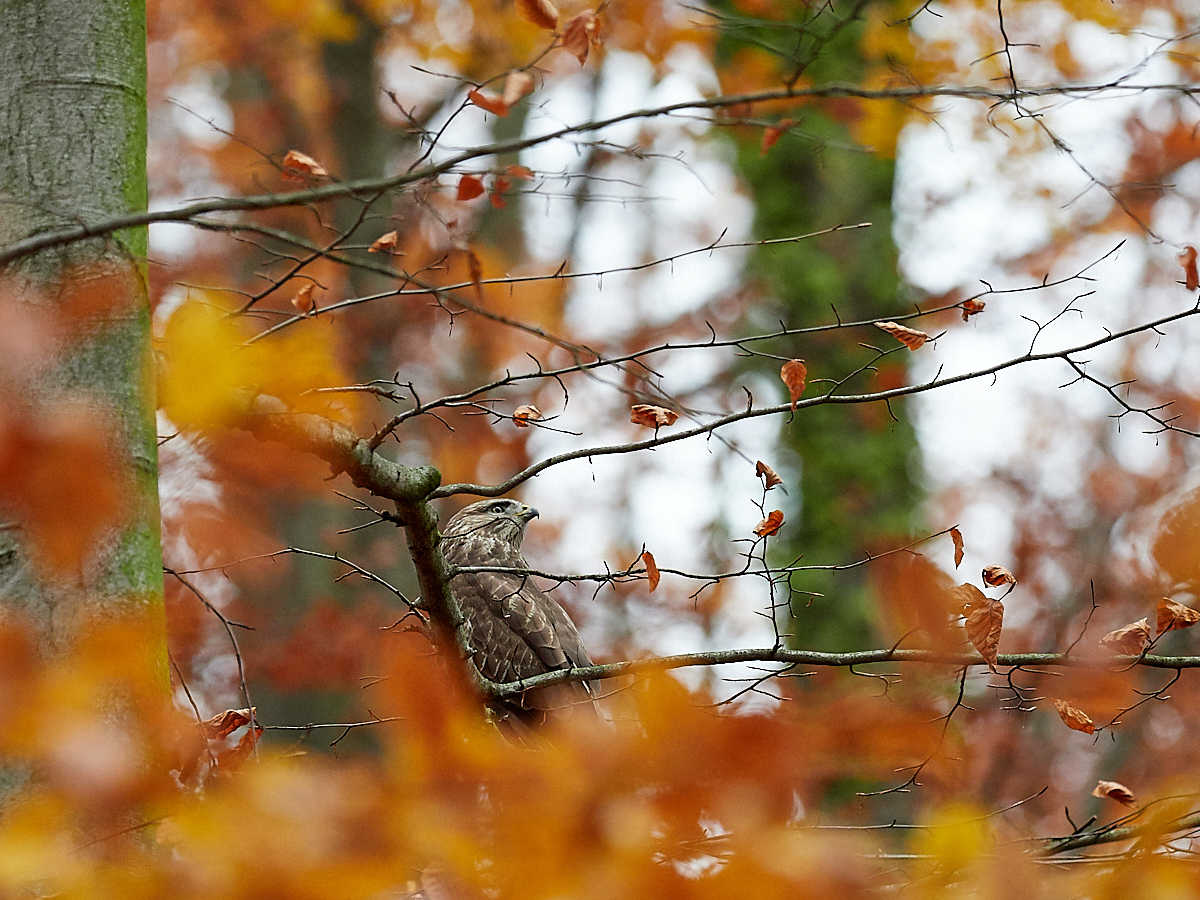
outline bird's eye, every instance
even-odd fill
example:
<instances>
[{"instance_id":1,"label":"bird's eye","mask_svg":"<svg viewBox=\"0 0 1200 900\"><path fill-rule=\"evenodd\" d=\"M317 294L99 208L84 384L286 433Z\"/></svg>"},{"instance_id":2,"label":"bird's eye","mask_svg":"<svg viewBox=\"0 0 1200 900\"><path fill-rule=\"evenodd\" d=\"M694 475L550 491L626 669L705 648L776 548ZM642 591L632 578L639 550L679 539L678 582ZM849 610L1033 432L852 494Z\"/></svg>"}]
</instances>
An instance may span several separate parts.
<instances>
[{"instance_id":1,"label":"bird's eye","mask_svg":"<svg viewBox=\"0 0 1200 900\"><path fill-rule=\"evenodd\" d=\"M493 503L489 508L490 511L496 513L500 513L504 512L505 508L505 504L501 503Z\"/></svg>"}]
</instances>

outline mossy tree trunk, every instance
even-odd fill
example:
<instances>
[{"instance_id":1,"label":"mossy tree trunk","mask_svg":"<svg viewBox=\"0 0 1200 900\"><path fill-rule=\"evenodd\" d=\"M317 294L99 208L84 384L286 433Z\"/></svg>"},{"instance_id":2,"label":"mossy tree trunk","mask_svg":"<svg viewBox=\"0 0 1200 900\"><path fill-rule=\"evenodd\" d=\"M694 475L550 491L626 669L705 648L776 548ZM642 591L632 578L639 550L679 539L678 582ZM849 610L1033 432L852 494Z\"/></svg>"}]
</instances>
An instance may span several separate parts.
<instances>
[{"instance_id":1,"label":"mossy tree trunk","mask_svg":"<svg viewBox=\"0 0 1200 900\"><path fill-rule=\"evenodd\" d=\"M28 626L43 661L69 655L92 622L130 614L150 618L157 678L166 686L153 377L146 275L147 232L144 227L37 253L0 270L0 316L12 327L32 326L28 358L0 352L0 581L0 621ZM0 3L0 245L68 226L98 222L147 208L145 0L5 0ZM0 798L25 776L20 766L0 768Z\"/></svg>"}]
</instances>

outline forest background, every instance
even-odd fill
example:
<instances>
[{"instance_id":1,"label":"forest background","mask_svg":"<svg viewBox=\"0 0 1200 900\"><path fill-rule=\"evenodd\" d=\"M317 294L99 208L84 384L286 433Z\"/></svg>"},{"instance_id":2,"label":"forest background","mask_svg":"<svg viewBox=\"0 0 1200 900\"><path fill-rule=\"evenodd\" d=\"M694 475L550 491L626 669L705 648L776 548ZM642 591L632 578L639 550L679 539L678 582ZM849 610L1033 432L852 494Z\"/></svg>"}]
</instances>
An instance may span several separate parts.
<instances>
[{"instance_id":1,"label":"forest background","mask_svg":"<svg viewBox=\"0 0 1200 900\"><path fill-rule=\"evenodd\" d=\"M1195 219L1200 198L1192 5L1089 2L610 3L598 8L541 2L151 3L77 16L85 48L98 28L127 50L126 91L145 45L144 91L122 101L126 155L148 137L145 179L102 161L88 140L112 123L62 92L70 78L19 74L9 95L32 99L52 84L57 131L72 143L41 182L5 151L3 420L5 629L0 712L7 801L0 823L0 885L14 895L249 896L265 889L314 898L423 890L427 896L864 896L1014 889L1026 896L1185 890L1196 882L1190 833L1196 827L1194 597L1200 573L1200 495L1193 475L1198 421ZM536 748L510 745L483 718L477 691L458 664L432 515L509 491L541 510L524 552L579 624L602 675L611 730L553 729ZM4 34L59 46L72 5L6 9ZM137 359L148 351L157 384L157 480L147 456L121 450L150 407ZM124 365L90 349L115 332L116 310L143 325ZM38 120L11 100L6 133L37 138ZM55 51L15 72L54 68Z\"/></svg>"}]
</instances>

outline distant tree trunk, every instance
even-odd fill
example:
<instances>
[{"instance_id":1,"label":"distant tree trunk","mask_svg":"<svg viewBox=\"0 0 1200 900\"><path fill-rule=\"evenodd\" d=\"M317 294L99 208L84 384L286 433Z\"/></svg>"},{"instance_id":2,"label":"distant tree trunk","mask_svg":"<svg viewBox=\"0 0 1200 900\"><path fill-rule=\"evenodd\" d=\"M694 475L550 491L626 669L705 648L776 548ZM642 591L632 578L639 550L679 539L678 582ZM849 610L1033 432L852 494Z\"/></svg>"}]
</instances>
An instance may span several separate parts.
<instances>
[{"instance_id":1,"label":"distant tree trunk","mask_svg":"<svg viewBox=\"0 0 1200 900\"><path fill-rule=\"evenodd\" d=\"M0 319L42 323L35 361L0 357L0 611L0 621L31 625L41 656L48 660L68 654L90 621L131 613L149 613L165 692L167 684L158 504L154 390L146 277L147 229L142 227L41 252L0 271ZM0 245L64 227L98 222L147 208L145 0L3 0L0 4ZM19 766L0 767L0 800L27 777Z\"/></svg>"}]
</instances>

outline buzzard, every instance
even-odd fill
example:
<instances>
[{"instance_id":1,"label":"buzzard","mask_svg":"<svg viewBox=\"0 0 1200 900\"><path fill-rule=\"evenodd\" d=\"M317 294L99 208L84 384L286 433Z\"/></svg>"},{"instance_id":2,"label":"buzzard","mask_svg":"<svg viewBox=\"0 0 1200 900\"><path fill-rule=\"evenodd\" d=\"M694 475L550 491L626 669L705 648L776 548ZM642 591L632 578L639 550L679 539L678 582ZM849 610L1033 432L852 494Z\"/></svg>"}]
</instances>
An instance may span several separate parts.
<instances>
[{"instance_id":1,"label":"buzzard","mask_svg":"<svg viewBox=\"0 0 1200 900\"><path fill-rule=\"evenodd\" d=\"M506 572L462 573L451 578L450 588L464 616L465 645L471 661L486 678L499 683L515 681L551 671L593 665L576 628L566 611L527 575ZM519 550L529 521L538 516L538 510L511 499L489 499L469 505L453 516L442 532L441 550L447 561L456 566L490 566L529 569ZM536 725L568 713L600 717L588 685L576 682L533 691L491 705L494 712L509 725Z\"/></svg>"}]
</instances>

